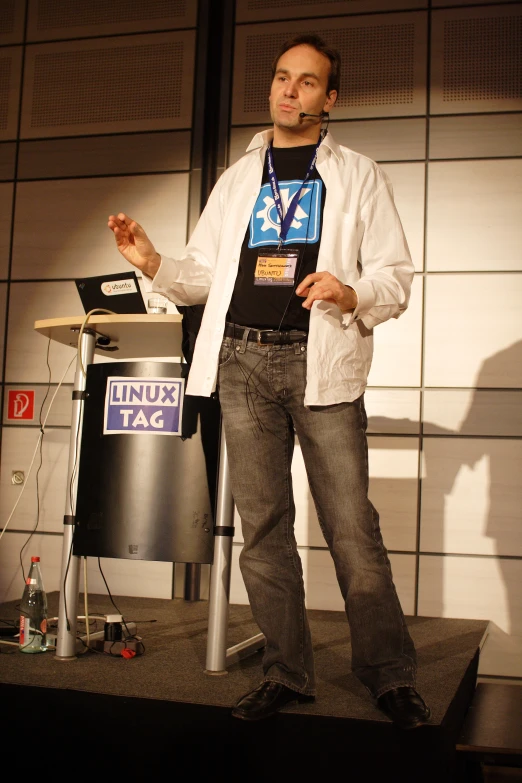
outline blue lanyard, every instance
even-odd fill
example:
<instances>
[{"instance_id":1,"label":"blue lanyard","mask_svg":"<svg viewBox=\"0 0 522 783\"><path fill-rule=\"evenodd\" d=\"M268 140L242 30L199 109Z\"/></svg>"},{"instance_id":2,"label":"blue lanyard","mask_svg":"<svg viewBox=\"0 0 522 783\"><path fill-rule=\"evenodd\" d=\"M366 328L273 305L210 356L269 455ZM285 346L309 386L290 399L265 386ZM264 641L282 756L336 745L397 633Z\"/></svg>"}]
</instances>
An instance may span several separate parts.
<instances>
[{"instance_id":1,"label":"blue lanyard","mask_svg":"<svg viewBox=\"0 0 522 783\"><path fill-rule=\"evenodd\" d=\"M305 177L301 185L294 195L286 210L286 214L283 213L283 209L278 181L273 161L272 146L272 141L268 146L267 151L268 173L274 201L280 220L279 249L285 241L289 230L294 218L297 207L302 194L303 187L309 179L315 166L319 147L324 137L322 133L316 146Z\"/></svg>"}]
</instances>

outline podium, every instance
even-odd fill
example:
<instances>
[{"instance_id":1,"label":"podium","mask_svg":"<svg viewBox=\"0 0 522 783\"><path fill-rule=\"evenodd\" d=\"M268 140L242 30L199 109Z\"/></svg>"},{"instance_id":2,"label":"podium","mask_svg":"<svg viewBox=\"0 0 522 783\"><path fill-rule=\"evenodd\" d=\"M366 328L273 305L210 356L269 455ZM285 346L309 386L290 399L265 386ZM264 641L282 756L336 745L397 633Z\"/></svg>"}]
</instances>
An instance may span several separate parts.
<instances>
[{"instance_id":1,"label":"podium","mask_svg":"<svg viewBox=\"0 0 522 783\"><path fill-rule=\"evenodd\" d=\"M80 452L84 414L87 377L86 368L94 362L95 355L136 360L182 357L182 316L178 314L113 314L101 315L66 317L37 321L33 328L42 335L59 343L77 348L77 357L72 400L71 426L64 520L64 532L62 549L56 657L62 660L76 659L77 624L81 556L73 552L76 520ZM226 667L240 658L262 648L265 642L264 634L258 634L227 650L227 636L234 512L234 503L231 495L224 433L221 423L219 443L219 453L213 551L210 584L206 674L226 674Z\"/></svg>"}]
</instances>

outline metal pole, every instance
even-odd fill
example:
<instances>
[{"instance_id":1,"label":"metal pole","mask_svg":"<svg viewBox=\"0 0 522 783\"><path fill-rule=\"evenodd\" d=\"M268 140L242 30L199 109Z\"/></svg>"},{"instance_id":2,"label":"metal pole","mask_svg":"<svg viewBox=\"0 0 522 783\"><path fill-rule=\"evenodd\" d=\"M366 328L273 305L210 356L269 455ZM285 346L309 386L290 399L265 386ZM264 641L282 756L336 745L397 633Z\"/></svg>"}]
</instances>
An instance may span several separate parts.
<instances>
[{"instance_id":1,"label":"metal pole","mask_svg":"<svg viewBox=\"0 0 522 783\"><path fill-rule=\"evenodd\" d=\"M227 452L223 424L221 424L220 456L219 467L213 564L211 570L209 601L209 617L206 668L206 674L226 674L226 652L232 547L234 531L233 523L234 515L234 502L230 491Z\"/></svg>"},{"instance_id":2,"label":"metal pole","mask_svg":"<svg viewBox=\"0 0 522 783\"><path fill-rule=\"evenodd\" d=\"M93 361L95 345L95 333L87 329L82 333L76 367L73 394L68 471L67 476L62 553L60 590L58 620L58 631L56 645L56 658L64 660L72 660L76 659L78 601L79 597L80 557L72 555L73 541L82 425L86 383L86 378L82 370Z\"/></svg>"},{"instance_id":3,"label":"metal pole","mask_svg":"<svg viewBox=\"0 0 522 783\"><path fill-rule=\"evenodd\" d=\"M184 599L187 601L200 601L201 563L186 563L184 586Z\"/></svg>"},{"instance_id":4,"label":"metal pole","mask_svg":"<svg viewBox=\"0 0 522 783\"><path fill-rule=\"evenodd\" d=\"M232 550L234 531L233 523L234 517L234 503L230 488L228 460L223 424L221 424L221 435L214 550L214 557L211 572L209 602L209 617L206 664L205 673L212 675L222 675L227 673L226 666L235 662L245 655L251 654L264 647L266 640L263 634L258 634L227 650L227 639Z\"/></svg>"}]
</instances>

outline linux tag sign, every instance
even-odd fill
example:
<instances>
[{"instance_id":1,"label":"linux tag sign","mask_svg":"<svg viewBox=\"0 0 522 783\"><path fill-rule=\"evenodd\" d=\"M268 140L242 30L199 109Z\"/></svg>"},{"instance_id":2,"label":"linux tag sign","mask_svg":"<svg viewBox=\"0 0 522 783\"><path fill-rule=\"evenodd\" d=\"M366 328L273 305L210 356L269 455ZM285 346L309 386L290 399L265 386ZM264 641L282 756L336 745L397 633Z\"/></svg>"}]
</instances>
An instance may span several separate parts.
<instances>
[{"instance_id":1,"label":"linux tag sign","mask_svg":"<svg viewBox=\"0 0 522 783\"><path fill-rule=\"evenodd\" d=\"M182 412L185 380L181 378L108 377L105 399L104 426L104 435L117 434L142 434L181 435Z\"/></svg>"}]
</instances>

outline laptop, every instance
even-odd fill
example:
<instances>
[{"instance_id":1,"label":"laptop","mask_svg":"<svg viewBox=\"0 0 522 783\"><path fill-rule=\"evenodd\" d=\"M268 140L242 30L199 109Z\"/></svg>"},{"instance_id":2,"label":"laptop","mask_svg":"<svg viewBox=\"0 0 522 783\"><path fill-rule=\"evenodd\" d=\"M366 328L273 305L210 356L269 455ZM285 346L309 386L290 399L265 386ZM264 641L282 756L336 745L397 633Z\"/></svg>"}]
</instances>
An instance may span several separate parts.
<instances>
[{"instance_id":1,"label":"laptop","mask_svg":"<svg viewBox=\"0 0 522 783\"><path fill-rule=\"evenodd\" d=\"M117 314L144 314L148 312L145 304L136 273L133 271L89 277L74 280L84 309L86 314L95 309L109 310Z\"/></svg>"}]
</instances>

